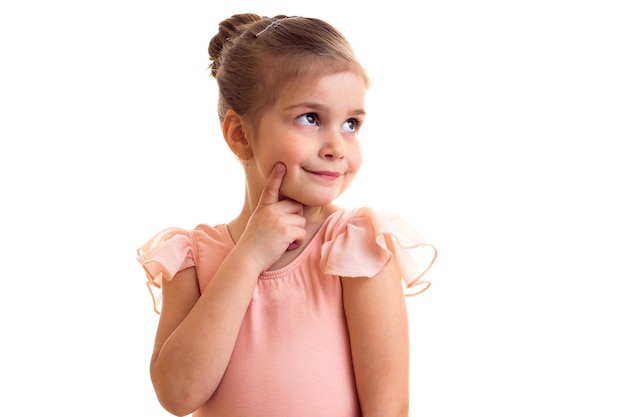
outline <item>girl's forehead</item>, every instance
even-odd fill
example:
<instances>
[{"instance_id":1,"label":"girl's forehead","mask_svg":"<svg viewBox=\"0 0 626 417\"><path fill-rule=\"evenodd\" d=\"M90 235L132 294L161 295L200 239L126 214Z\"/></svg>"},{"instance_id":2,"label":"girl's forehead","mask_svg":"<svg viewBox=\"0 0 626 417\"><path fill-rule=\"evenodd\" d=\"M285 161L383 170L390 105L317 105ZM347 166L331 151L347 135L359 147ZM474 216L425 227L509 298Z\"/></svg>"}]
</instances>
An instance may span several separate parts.
<instances>
[{"instance_id":1,"label":"girl's forehead","mask_svg":"<svg viewBox=\"0 0 626 417\"><path fill-rule=\"evenodd\" d=\"M275 100L265 108L269 111L283 111L301 109L305 107L323 109L344 112L365 112L365 100L367 89L366 83L359 74L352 72L339 72L313 77L308 77L287 83L280 90L276 91Z\"/></svg>"},{"instance_id":2,"label":"girl's forehead","mask_svg":"<svg viewBox=\"0 0 626 417\"><path fill-rule=\"evenodd\" d=\"M323 87L326 82L341 77L354 77L354 79L362 79L363 89L367 90L367 81L358 73L354 71L347 71L321 72L300 76L296 78L285 80L278 83L276 91L278 97L299 94L306 94L314 91L319 88Z\"/></svg>"}]
</instances>

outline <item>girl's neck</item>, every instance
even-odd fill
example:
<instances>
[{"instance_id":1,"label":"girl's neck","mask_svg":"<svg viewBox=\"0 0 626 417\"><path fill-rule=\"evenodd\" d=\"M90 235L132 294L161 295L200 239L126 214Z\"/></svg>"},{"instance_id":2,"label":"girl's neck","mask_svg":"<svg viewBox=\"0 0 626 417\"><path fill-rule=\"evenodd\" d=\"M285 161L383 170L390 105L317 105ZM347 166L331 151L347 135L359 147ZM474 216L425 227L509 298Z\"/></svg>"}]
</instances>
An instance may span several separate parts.
<instances>
[{"instance_id":1,"label":"girl's neck","mask_svg":"<svg viewBox=\"0 0 626 417\"><path fill-rule=\"evenodd\" d=\"M309 207L305 206L303 209L303 217L305 217L307 224L311 223L316 224L320 224L324 222L324 220L339 208L331 204L326 206L320 207Z\"/></svg>"},{"instance_id":2,"label":"girl's neck","mask_svg":"<svg viewBox=\"0 0 626 417\"><path fill-rule=\"evenodd\" d=\"M306 219L306 237L300 246L293 250L287 251L268 270L275 270L284 267L293 261L304 249L308 245L323 223L331 214L340 208L332 205L322 207L305 207L303 215ZM227 226L232 239L237 244L245 228L253 211L247 210L244 205L244 208L238 217L231 221Z\"/></svg>"},{"instance_id":3,"label":"girl's neck","mask_svg":"<svg viewBox=\"0 0 626 417\"><path fill-rule=\"evenodd\" d=\"M338 207L331 204L323 207L313 207L305 206L303 210L303 215L306 219L307 241L315 234L321 225L331 214L339 209ZM243 209L237 217L228 223L228 228L232 238L235 243L239 240L254 210L255 209L244 205Z\"/></svg>"}]
</instances>

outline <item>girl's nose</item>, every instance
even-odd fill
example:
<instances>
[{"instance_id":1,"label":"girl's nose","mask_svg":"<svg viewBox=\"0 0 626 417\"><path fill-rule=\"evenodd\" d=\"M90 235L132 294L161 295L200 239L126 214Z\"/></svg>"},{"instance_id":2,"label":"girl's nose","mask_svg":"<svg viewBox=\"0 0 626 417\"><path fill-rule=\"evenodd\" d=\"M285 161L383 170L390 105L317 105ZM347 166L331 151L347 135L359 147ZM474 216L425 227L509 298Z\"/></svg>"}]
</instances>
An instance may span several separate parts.
<instances>
[{"instance_id":1,"label":"girl's nose","mask_svg":"<svg viewBox=\"0 0 626 417\"><path fill-rule=\"evenodd\" d=\"M325 133L323 140L323 145L320 150L321 156L325 159L342 159L345 155L345 151L343 139L341 133L333 130Z\"/></svg>"}]
</instances>

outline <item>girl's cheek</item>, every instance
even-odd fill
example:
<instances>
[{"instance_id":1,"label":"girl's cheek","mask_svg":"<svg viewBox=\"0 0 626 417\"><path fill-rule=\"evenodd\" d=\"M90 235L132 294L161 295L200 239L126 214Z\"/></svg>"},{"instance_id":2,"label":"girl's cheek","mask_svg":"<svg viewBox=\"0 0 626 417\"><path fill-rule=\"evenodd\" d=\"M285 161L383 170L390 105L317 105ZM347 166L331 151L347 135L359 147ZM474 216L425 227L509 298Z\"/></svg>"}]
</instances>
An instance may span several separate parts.
<instances>
[{"instance_id":1,"label":"girl's cheek","mask_svg":"<svg viewBox=\"0 0 626 417\"><path fill-rule=\"evenodd\" d=\"M351 164L352 169L355 173L358 172L362 164L362 154L361 152L360 147L353 150L353 154L351 156L351 161L350 166Z\"/></svg>"}]
</instances>

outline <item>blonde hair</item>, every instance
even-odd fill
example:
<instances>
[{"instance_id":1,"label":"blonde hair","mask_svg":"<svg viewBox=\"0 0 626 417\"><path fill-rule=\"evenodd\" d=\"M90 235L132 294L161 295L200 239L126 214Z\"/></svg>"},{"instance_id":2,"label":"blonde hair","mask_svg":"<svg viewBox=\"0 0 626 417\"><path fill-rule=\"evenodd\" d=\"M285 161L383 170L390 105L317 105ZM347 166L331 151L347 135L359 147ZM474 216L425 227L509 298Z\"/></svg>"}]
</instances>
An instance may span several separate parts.
<instances>
[{"instance_id":1,"label":"blonde hair","mask_svg":"<svg viewBox=\"0 0 626 417\"><path fill-rule=\"evenodd\" d=\"M211 76L215 78L219 87L218 114L221 123L227 111L231 109L241 116L253 121L265 107L273 104L281 88L289 82L304 77L316 77L346 71L351 71L362 76L367 87L370 81L365 70L357 59L351 46L344 36L334 27L323 21L316 18L277 16L271 18L259 16L255 14L237 14L219 23L219 33L213 37L208 48L210 58L212 62L209 66Z\"/></svg>"}]
</instances>

